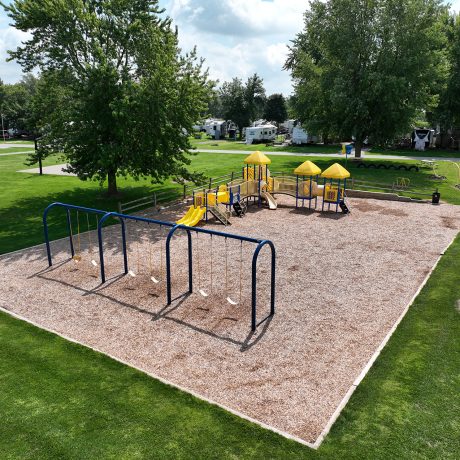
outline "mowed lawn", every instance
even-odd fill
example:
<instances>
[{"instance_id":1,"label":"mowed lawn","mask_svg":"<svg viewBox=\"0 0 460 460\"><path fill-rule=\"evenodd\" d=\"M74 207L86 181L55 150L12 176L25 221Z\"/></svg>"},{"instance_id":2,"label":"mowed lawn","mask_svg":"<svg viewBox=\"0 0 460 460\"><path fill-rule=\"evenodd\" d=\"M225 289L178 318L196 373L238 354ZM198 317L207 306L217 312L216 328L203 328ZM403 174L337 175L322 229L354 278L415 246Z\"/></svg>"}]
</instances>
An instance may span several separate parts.
<instances>
[{"instance_id":1,"label":"mowed lawn","mask_svg":"<svg viewBox=\"0 0 460 460\"><path fill-rule=\"evenodd\" d=\"M0 313L0 448L1 458L272 458L341 458L372 459L457 458L460 451L460 375L459 371L460 355L460 237L457 237L376 363L355 393L319 450L314 451L236 417L99 354ZM61 201L112 210L116 208L116 200L106 198L97 183L80 181L72 177L34 175L14 172L23 167L24 156L0 157L0 248L2 253L42 242L41 214L45 206L52 201ZM201 154L193 158L192 168L216 176L241 167L244 156ZM133 199L153 191L155 187L148 182L121 179L119 184L125 199ZM354 176L368 180L390 181L397 172L349 168ZM290 171L306 158L273 157L272 171ZM450 181L441 188L442 196L454 203L460 203L457 191L453 187L456 172L445 165ZM409 172L411 180L427 187L433 183L428 178L429 170L419 173ZM52 221L52 237L65 235L64 221L57 215ZM332 163L332 159L314 159L322 169ZM57 158L51 158L46 164L62 162ZM168 182L165 186L174 189L175 185Z\"/></svg>"},{"instance_id":2,"label":"mowed lawn","mask_svg":"<svg viewBox=\"0 0 460 460\"><path fill-rule=\"evenodd\" d=\"M321 144L296 145L282 146L278 145L274 146L267 146L263 143L257 144L247 144L243 141L215 140L209 138L203 135L201 139L190 138L191 145L198 150L235 150L252 151L261 150L265 152L280 152L303 153L340 153L342 148L341 144L329 144L325 145ZM416 157L460 158L460 151L451 149L431 149L424 151L416 151L412 149L388 149L377 146L373 146L365 152L365 155L373 154Z\"/></svg>"},{"instance_id":3,"label":"mowed lawn","mask_svg":"<svg viewBox=\"0 0 460 460\"><path fill-rule=\"evenodd\" d=\"M104 187L93 181L82 181L75 177L18 173L17 170L28 169L24 164L25 155L0 156L0 237L0 254L41 243L43 239L41 219L43 211L49 203L56 201L97 208L109 211L117 210L117 200L128 201L152 194L155 190L168 191L171 197L181 197L181 187L169 180L162 184L153 184L148 180L118 179L121 196L117 198L110 198L106 196ZM349 162L347 167L355 179L391 184L400 176L410 178L412 187L430 194L438 187L441 193L441 198L451 203L460 204L460 190L453 186L457 183L458 171L452 163L440 162L439 174L447 176L448 180L441 183L428 179L432 171L428 169L414 172L357 168L355 163ZM241 170L245 155L205 153L200 153L192 157L191 169L205 173L209 178ZM285 156L272 156L271 170L291 174L293 170L306 159L305 157ZM50 215L50 238L55 239L66 235L66 226L61 211L55 210ZM324 170L338 159L314 157L313 161ZM54 156L45 160L44 165L63 163L63 159L58 156ZM414 161L395 161L399 164L418 164ZM378 163L386 163L381 160L366 160ZM339 161L345 166L345 159Z\"/></svg>"}]
</instances>

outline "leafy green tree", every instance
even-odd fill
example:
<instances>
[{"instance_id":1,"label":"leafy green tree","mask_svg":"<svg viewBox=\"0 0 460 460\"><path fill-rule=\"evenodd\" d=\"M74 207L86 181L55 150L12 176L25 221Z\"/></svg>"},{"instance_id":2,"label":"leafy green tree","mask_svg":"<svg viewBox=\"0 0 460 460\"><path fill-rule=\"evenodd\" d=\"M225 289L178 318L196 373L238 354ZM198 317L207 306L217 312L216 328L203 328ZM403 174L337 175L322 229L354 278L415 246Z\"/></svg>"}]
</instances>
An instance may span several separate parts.
<instances>
[{"instance_id":1,"label":"leafy green tree","mask_svg":"<svg viewBox=\"0 0 460 460\"><path fill-rule=\"evenodd\" d=\"M449 66L448 77L445 85L440 92L440 99L439 104L435 111L430 116L432 122L439 122L441 127L441 132L444 133L449 129L460 126L460 16L456 15L451 15L446 22L446 28L448 40L447 53Z\"/></svg>"},{"instance_id":2,"label":"leafy green tree","mask_svg":"<svg viewBox=\"0 0 460 460\"><path fill-rule=\"evenodd\" d=\"M243 128L249 126L252 121L258 118L262 115L265 101L265 91L263 85L263 80L256 74L248 78L245 85L240 78L233 78L232 82L225 82L220 89L220 97L225 118L232 121L238 126L241 140Z\"/></svg>"},{"instance_id":3,"label":"leafy green tree","mask_svg":"<svg viewBox=\"0 0 460 460\"><path fill-rule=\"evenodd\" d=\"M10 54L27 72L37 67L44 73L50 73L47 83L52 88L47 102L54 102L54 109L44 117L43 123L47 128L45 135L47 144L57 144L65 153L70 166L68 170L75 173L83 180L93 178L102 182L107 179L109 195L117 193L117 176L131 175L136 178L151 176L152 181L160 181L170 176L176 179L197 180L199 175L190 173L185 166L191 162L187 153L190 147L187 133L206 110L210 85L195 50L184 55L179 48L177 32L172 26L170 18L163 18L157 0L73 0L65 3L60 0L16 0L9 5L3 5L16 28L30 34L31 38Z\"/></svg>"},{"instance_id":4,"label":"leafy green tree","mask_svg":"<svg viewBox=\"0 0 460 460\"><path fill-rule=\"evenodd\" d=\"M360 156L363 141L368 137L375 142L385 142L408 130L418 110L436 106L436 86L445 71L445 57L442 49L445 39L442 27L442 20L447 10L440 0L329 0L325 2L313 0L309 11L305 12L305 28L295 39L285 66L291 70L294 81L295 93L294 105L297 115L308 130L325 136L336 135L346 138L355 137L356 156Z\"/></svg>"},{"instance_id":5,"label":"leafy green tree","mask_svg":"<svg viewBox=\"0 0 460 460\"><path fill-rule=\"evenodd\" d=\"M281 94L273 94L268 97L265 106L265 108L263 117L267 120L274 121L278 123L283 123L288 117L286 103L284 96Z\"/></svg>"},{"instance_id":6,"label":"leafy green tree","mask_svg":"<svg viewBox=\"0 0 460 460\"><path fill-rule=\"evenodd\" d=\"M22 77L21 81L17 83L3 85L2 112L9 128L22 131L24 130L33 133L35 127L31 115L31 102L34 96L38 80L31 73Z\"/></svg>"}]
</instances>

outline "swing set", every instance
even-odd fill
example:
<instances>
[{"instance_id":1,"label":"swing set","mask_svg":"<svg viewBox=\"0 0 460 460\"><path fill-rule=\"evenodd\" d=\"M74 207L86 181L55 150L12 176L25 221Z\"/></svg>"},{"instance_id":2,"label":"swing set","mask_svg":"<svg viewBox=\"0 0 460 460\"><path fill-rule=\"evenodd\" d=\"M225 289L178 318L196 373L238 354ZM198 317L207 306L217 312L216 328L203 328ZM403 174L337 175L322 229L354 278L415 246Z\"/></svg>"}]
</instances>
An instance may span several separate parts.
<instances>
[{"instance_id":1,"label":"swing set","mask_svg":"<svg viewBox=\"0 0 460 460\"><path fill-rule=\"evenodd\" d=\"M77 263L82 260L80 229L80 213L87 213L87 227L90 228L89 214L96 214L97 227L98 234L97 241L99 252L99 265L93 256L93 247L90 230L88 236L89 252L92 266L100 266L101 283L106 282L105 269L103 235L104 223L110 218L115 218L121 223L122 248L124 269L124 274L133 277L142 274L140 238L136 238L134 263L129 266L127 246L128 221L134 221L147 224L148 234L155 225L159 227L160 243L157 257L153 250L152 238L148 238L148 277L155 284L166 283L167 305L172 304L172 268L171 251L172 237L178 229L186 232L188 248L188 293L192 294L194 290L193 278L194 274L194 253L196 262L197 275L196 292L205 298L221 291L224 286L226 301L233 306L242 303L243 281L243 244L250 243L256 245L252 258L251 283L251 330L255 331L258 326L275 314L275 264L276 254L274 244L269 240L264 240L197 227L189 227L185 225L114 212L110 212L61 203L52 203L45 210L43 216L44 234L49 266L53 265L49 238L47 218L50 209L57 207L66 208L71 258ZM257 322L257 262L260 251L266 245L270 248L271 254L270 303L270 313L261 320ZM233 296L230 292L229 274L231 270L229 266L229 251L228 240L239 240L239 256L236 261L239 268L238 289L238 296ZM216 289L214 270L215 263L213 249L217 239L223 240L225 254L223 262L225 278L224 283L219 284L220 288ZM209 235L210 251L211 256L209 260L210 272L210 283L207 290L203 284L202 269L203 263L201 255L205 244L201 239L200 233ZM77 220L77 252L74 247L74 235L72 226L71 211L76 211ZM193 246L192 232L195 232L195 250ZM97 215L102 215L100 220Z\"/></svg>"}]
</instances>

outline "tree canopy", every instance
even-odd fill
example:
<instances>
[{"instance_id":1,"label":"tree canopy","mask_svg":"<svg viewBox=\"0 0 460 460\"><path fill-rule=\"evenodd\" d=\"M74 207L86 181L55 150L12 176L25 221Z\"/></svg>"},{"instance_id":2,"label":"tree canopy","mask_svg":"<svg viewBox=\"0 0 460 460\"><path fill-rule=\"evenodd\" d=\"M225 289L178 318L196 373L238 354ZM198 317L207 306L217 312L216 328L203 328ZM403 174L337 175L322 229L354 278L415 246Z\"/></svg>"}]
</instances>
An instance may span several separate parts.
<instances>
[{"instance_id":1,"label":"tree canopy","mask_svg":"<svg viewBox=\"0 0 460 460\"><path fill-rule=\"evenodd\" d=\"M3 5L16 28L28 33L32 36L10 54L27 72L38 67L42 72L48 91L39 103L50 110L43 114L43 123L47 128L44 134L47 144L56 144L66 153L70 171L75 173L82 179L95 178L102 182L108 178L109 193L117 193L116 177L129 174L136 178L148 176L154 181L160 181L170 176L180 179L197 179L185 168L190 161L187 155L189 146L187 133L206 110L210 84L195 51L183 55L178 46L177 30L173 28L170 18L162 18L158 0L74 0L67 2L56 0L16 0L9 5Z\"/></svg>"},{"instance_id":2,"label":"tree canopy","mask_svg":"<svg viewBox=\"0 0 460 460\"><path fill-rule=\"evenodd\" d=\"M286 102L282 94L273 94L268 97L266 102L263 116L266 120L273 121L280 123L284 122L288 116Z\"/></svg>"},{"instance_id":3,"label":"tree canopy","mask_svg":"<svg viewBox=\"0 0 460 460\"><path fill-rule=\"evenodd\" d=\"M265 103L265 91L262 78L255 74L248 78L247 82L243 84L242 80L238 78L233 78L232 82L224 82L219 92L222 106L222 110L225 118L234 122L239 128L241 138L243 128L249 126L251 122L262 116Z\"/></svg>"},{"instance_id":4,"label":"tree canopy","mask_svg":"<svg viewBox=\"0 0 460 460\"><path fill-rule=\"evenodd\" d=\"M440 100L438 106L432 115L433 121L439 122L443 131L451 128L460 126L460 16L454 15L448 18L445 25L447 33L447 55L449 71L445 86L440 91Z\"/></svg>"},{"instance_id":5,"label":"tree canopy","mask_svg":"<svg viewBox=\"0 0 460 460\"><path fill-rule=\"evenodd\" d=\"M419 109L426 109L436 105L436 86L445 73L445 57L442 49L445 39L441 23L448 11L440 0L332 0L326 1L312 0L310 10L305 13L305 28L295 39L285 67L291 70L295 89L293 104L297 116L308 130L327 137L332 134L345 138L356 137L356 155L360 154L362 143L368 137L375 142L384 142L409 129L412 120Z\"/></svg>"}]
</instances>

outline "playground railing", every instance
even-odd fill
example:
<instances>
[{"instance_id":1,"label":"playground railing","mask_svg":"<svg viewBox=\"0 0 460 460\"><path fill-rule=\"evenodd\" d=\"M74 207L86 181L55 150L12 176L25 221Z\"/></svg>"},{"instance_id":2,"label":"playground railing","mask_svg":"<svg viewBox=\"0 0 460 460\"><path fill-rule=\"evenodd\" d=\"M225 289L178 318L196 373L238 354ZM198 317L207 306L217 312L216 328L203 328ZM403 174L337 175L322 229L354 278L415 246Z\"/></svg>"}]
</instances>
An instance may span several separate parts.
<instances>
[{"instance_id":1,"label":"playground railing","mask_svg":"<svg viewBox=\"0 0 460 460\"><path fill-rule=\"evenodd\" d=\"M358 180L354 179L346 183L352 185L347 187L348 190L371 191L380 191L386 193L396 193L399 195L406 195L410 197L431 197L433 192L425 188L407 187L397 187L393 184L388 184L376 182Z\"/></svg>"}]
</instances>

